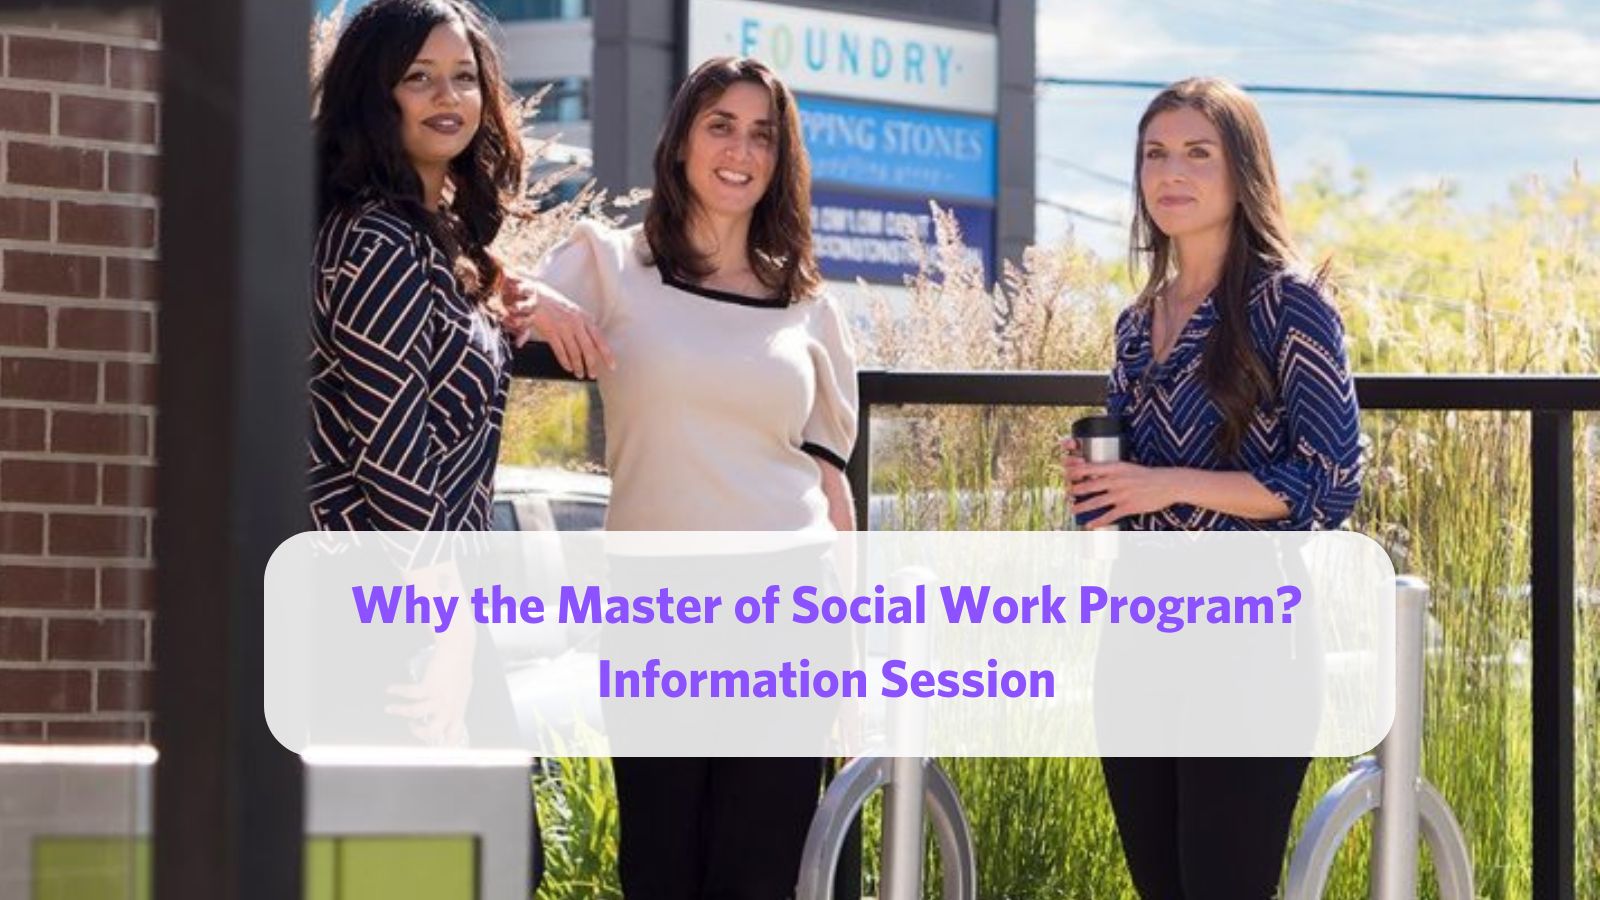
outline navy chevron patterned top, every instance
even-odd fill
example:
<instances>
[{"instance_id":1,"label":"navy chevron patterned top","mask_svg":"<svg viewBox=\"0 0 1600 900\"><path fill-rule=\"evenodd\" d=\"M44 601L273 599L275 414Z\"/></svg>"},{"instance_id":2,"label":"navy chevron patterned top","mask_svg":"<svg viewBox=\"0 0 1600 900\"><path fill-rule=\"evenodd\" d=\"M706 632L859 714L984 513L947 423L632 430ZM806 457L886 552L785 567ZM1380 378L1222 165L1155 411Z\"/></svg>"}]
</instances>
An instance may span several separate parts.
<instances>
[{"instance_id":1,"label":"navy chevron patterned top","mask_svg":"<svg viewBox=\"0 0 1600 900\"><path fill-rule=\"evenodd\" d=\"M1150 308L1136 303L1123 311L1116 325L1116 358L1108 390L1108 412L1124 417L1130 435L1128 459L1149 466L1249 471L1290 509L1288 518L1274 521L1253 520L1184 504L1121 519L1122 527L1134 530L1300 530L1337 528L1350 514L1360 492L1359 420L1356 400L1343 343L1343 325L1336 310L1311 283L1293 274L1279 273L1258 279L1247 304L1249 330L1256 350L1278 386L1275 398L1258 406L1235 460L1223 459L1219 448L1222 414L1209 398L1200 369L1205 345L1218 314L1211 296L1202 301L1163 362L1153 361Z\"/></svg>"},{"instance_id":2,"label":"navy chevron patterned top","mask_svg":"<svg viewBox=\"0 0 1600 900\"><path fill-rule=\"evenodd\" d=\"M309 498L314 524L321 530L485 530L490 520L492 478L509 379L507 338L489 314L464 296L449 261L423 233L387 206L371 201L357 210L330 213L320 228L315 250L310 391Z\"/></svg>"}]
</instances>

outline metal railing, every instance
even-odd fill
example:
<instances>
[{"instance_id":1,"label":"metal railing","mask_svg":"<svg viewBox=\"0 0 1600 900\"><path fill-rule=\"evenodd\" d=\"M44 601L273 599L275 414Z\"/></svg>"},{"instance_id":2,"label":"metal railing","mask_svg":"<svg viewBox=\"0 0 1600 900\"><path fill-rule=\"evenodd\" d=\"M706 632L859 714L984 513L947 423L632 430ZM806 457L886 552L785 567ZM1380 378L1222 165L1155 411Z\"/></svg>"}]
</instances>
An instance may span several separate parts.
<instances>
[{"instance_id":1,"label":"metal railing","mask_svg":"<svg viewBox=\"0 0 1600 900\"><path fill-rule=\"evenodd\" d=\"M1532 895L1553 900L1572 900L1575 880L1575 766L1573 672L1574 665L1575 537L1573 422L1576 412L1600 411L1600 377L1497 375L1356 375L1358 404L1363 411L1497 411L1530 413L1531 508L1529 520L1532 622ZM932 372L864 370L859 373L860 398L858 440L848 467L859 522L866 523L869 497L872 413L887 406L946 405L1090 407L1103 406L1106 374L1095 372ZM533 344L519 352L514 368L516 376L565 378L546 348Z\"/></svg>"}]
</instances>

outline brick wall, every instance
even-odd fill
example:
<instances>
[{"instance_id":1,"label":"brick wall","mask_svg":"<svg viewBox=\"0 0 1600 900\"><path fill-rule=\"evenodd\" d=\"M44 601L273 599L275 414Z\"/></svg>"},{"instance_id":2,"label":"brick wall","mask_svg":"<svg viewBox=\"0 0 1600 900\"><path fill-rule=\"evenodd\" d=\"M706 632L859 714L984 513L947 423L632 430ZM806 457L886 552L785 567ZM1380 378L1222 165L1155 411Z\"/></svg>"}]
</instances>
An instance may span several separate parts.
<instances>
[{"instance_id":1,"label":"brick wall","mask_svg":"<svg viewBox=\"0 0 1600 900\"><path fill-rule=\"evenodd\" d=\"M0 741L147 741L153 586L150 549L154 502L156 201L154 196L159 124L158 16L151 9L112 14L98 12L0 13Z\"/></svg>"}]
</instances>

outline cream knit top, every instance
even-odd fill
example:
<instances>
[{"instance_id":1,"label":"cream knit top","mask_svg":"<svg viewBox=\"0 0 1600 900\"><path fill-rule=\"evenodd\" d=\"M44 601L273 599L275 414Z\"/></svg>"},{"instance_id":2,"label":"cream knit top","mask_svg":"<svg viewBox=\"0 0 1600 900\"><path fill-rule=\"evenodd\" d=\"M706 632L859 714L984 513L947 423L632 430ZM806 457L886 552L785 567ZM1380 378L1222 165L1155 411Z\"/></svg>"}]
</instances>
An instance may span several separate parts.
<instances>
[{"instance_id":1,"label":"cream knit top","mask_svg":"<svg viewBox=\"0 0 1600 900\"><path fill-rule=\"evenodd\" d=\"M844 468L856 436L857 385L852 339L835 301L825 295L793 302L736 295L679 282L647 263L648 247L638 226L618 230L587 221L543 260L537 277L591 313L611 348L618 366L599 375L612 492L606 523L607 530L794 530L830 527L817 459Z\"/></svg>"}]
</instances>

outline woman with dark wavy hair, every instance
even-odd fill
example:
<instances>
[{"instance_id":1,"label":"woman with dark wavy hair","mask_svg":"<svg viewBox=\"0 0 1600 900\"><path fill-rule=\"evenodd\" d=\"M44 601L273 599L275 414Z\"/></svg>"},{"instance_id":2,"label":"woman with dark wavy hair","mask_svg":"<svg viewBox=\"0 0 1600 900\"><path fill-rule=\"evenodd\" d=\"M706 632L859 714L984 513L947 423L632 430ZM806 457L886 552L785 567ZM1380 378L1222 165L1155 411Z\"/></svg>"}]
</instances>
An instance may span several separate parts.
<instances>
[{"instance_id":1,"label":"woman with dark wavy hair","mask_svg":"<svg viewBox=\"0 0 1600 900\"><path fill-rule=\"evenodd\" d=\"M1088 463L1066 441L1065 476L1087 528L1116 522L1131 530L1304 530L1337 528L1350 514L1360 492L1359 416L1338 312L1325 295L1322 275L1304 273L1289 235L1264 122L1249 95L1221 79L1197 78L1175 83L1152 99L1137 127L1132 271L1145 271L1144 288L1118 319L1107 409L1125 422L1127 462ZM1293 811L1308 762L1307 758L1106 758L1102 763L1129 870L1142 897L1264 900L1275 894ZM1102 644L1095 677L1110 683L1138 676ZM1283 710L1282 728L1316 728L1317 710ZM1227 672L1228 660L1206 660L1218 672Z\"/></svg>"},{"instance_id":2,"label":"woman with dark wavy hair","mask_svg":"<svg viewBox=\"0 0 1600 900\"><path fill-rule=\"evenodd\" d=\"M597 375L604 408L607 463L614 483L605 527L613 531L803 531L854 528L852 505L843 470L856 436L856 377L850 332L834 301L822 292L811 243L809 169L793 95L768 67L753 59L724 57L707 61L690 74L677 93L655 150L653 191L643 225L618 230L587 222L543 261L534 290L533 330L572 369ZM622 886L628 898L785 898L793 893L807 829L818 799L823 762L818 758L651 758L659 734L635 733L607 712L620 808ZM595 338L609 340L616 364L595 350ZM722 568L710 561L684 569L714 574Z\"/></svg>"},{"instance_id":3,"label":"woman with dark wavy hair","mask_svg":"<svg viewBox=\"0 0 1600 900\"><path fill-rule=\"evenodd\" d=\"M459 0L374 0L348 22L317 84L315 122L321 222L314 249L309 451L309 505L314 526L326 530L472 531L489 528L492 480L509 377L509 341L500 324L502 268L487 251L523 181L523 151L496 51L474 6ZM502 739L488 730L490 701L497 716L510 711L502 677L488 666L493 654L476 651L478 634L471 628L449 630L431 649L416 646L416 681L408 684L405 659L356 688L380 699L366 705L386 724L430 744L461 745Z\"/></svg>"}]
</instances>

